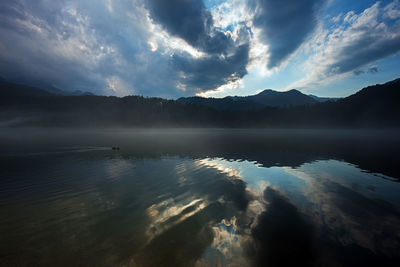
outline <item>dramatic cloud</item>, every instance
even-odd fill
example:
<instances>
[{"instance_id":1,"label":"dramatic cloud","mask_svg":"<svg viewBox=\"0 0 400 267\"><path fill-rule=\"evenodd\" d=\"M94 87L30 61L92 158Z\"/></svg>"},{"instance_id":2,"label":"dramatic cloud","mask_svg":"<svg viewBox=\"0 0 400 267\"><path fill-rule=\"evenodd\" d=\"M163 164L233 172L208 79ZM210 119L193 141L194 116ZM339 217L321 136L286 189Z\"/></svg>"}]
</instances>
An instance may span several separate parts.
<instances>
[{"instance_id":1,"label":"dramatic cloud","mask_svg":"<svg viewBox=\"0 0 400 267\"><path fill-rule=\"evenodd\" d=\"M177 1L173 3L162 1L99 1L38 1L33 4L28 1L19 0L1 2L0 25L0 32L3 37L0 42L0 71L3 78L45 87L56 87L66 90L81 90L104 94L126 95L131 94L154 95L166 97L177 97L183 95L192 95L203 90L212 89L227 82L241 78L247 73L249 32L239 28L234 32L223 32L214 27L211 14L205 8L201 1Z\"/></svg>"},{"instance_id":2,"label":"dramatic cloud","mask_svg":"<svg viewBox=\"0 0 400 267\"><path fill-rule=\"evenodd\" d=\"M350 73L358 75L366 72L362 68L376 61L398 53L400 50L400 5L397 0L386 6L382 7L379 1L359 14L352 11L334 18L333 20L336 24L333 30L321 29L318 32L310 42L309 47L311 54L305 65L305 72L310 74L306 78L294 83L292 87L315 87L322 84L330 82L335 79L339 79ZM369 66L366 70L371 73L377 73L379 69L375 66Z\"/></svg>"},{"instance_id":3,"label":"dramatic cloud","mask_svg":"<svg viewBox=\"0 0 400 267\"><path fill-rule=\"evenodd\" d=\"M201 57L194 57L187 54L181 54L175 53L173 57L175 66L180 72L180 76L181 80L179 86L183 91L189 89L198 93L204 90L210 90L227 83L238 80L247 74L246 66L249 60L249 32L243 27L237 27L237 31L233 32L230 31L224 32L215 27L211 13L205 7L202 1L194 0L175 0L171 1L155 0L149 0L148 4L150 12L152 18L171 34L184 40L190 45L204 53Z\"/></svg>"},{"instance_id":4,"label":"dramatic cloud","mask_svg":"<svg viewBox=\"0 0 400 267\"><path fill-rule=\"evenodd\" d=\"M261 29L261 34L262 42L268 44L269 48L269 55L268 68L277 67L297 49L306 39L312 31L316 28L318 11L321 5L322 0L283 0L279 1L271 0L251 0L251 6L255 12L253 21L254 26Z\"/></svg>"},{"instance_id":5,"label":"dramatic cloud","mask_svg":"<svg viewBox=\"0 0 400 267\"><path fill-rule=\"evenodd\" d=\"M127 92L112 91L113 84L108 81L115 81L114 76L121 80L125 77L131 77L126 82L130 88L129 92L135 92L135 87L143 81L143 68L152 63L142 56L148 49L148 45L145 41L148 35L146 31L145 9L137 1L113 2L113 9L109 9L110 6L94 1L37 1L33 4L28 1L3 1L1 5L0 24L1 39L0 64L1 74L7 78L17 81L34 83L41 86L54 86L63 89L77 89L94 91L96 93L115 94L119 95ZM160 67L153 69L153 73L159 72Z\"/></svg>"},{"instance_id":6,"label":"dramatic cloud","mask_svg":"<svg viewBox=\"0 0 400 267\"><path fill-rule=\"evenodd\" d=\"M291 82L290 88L315 88L351 74L374 74L378 78L383 70L378 61L400 52L400 4L398 0L383 4L378 2L361 12L349 11L343 12L344 0L336 0L343 3L337 14L327 14L331 0L235 0L207 1L207 7L202 0L62 0L54 1L2 0L0 7L0 76L8 80L48 88L54 87L64 90L81 90L100 94L121 96L131 94L172 98L197 94L204 95L218 91L220 96L237 93L252 94L260 89L269 87L271 79L289 79L279 88L279 81L273 81L274 89L282 89ZM283 74L287 66L297 70L298 76L289 78Z\"/></svg>"},{"instance_id":7,"label":"dramatic cloud","mask_svg":"<svg viewBox=\"0 0 400 267\"><path fill-rule=\"evenodd\" d=\"M234 54L228 56L222 57L215 56L196 59L187 56L175 55L174 58L177 69L181 70L182 75L181 76L183 83L192 88L201 88L210 90L227 83L236 81L247 74L246 66L248 62L248 45L245 44L238 47L237 48Z\"/></svg>"},{"instance_id":8,"label":"dramatic cloud","mask_svg":"<svg viewBox=\"0 0 400 267\"><path fill-rule=\"evenodd\" d=\"M209 53L226 53L228 48L233 45L233 41L230 36L214 28L211 14L205 7L202 1L194 0L174 0L170 1L158 0L148 0L149 9L153 19L169 32L174 35L183 39L192 46Z\"/></svg>"}]
</instances>

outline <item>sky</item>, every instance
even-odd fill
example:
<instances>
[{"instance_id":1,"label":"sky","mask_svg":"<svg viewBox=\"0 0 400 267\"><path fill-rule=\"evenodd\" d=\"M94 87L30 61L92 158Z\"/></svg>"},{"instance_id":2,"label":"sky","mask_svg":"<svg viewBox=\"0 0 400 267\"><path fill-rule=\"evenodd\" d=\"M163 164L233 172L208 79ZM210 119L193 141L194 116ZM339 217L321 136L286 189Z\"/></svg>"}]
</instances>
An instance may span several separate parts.
<instances>
[{"instance_id":1,"label":"sky","mask_svg":"<svg viewBox=\"0 0 400 267\"><path fill-rule=\"evenodd\" d=\"M306 94L336 97L347 96L366 86L389 81L400 77L400 1L340 0L117 0L1 0L0 5L0 78L7 80L47 88L56 88L66 91L87 91L95 94L123 96L130 95L156 96L171 99L187 96L223 97L229 95L253 95L267 88L281 91L297 89Z\"/></svg>"}]
</instances>

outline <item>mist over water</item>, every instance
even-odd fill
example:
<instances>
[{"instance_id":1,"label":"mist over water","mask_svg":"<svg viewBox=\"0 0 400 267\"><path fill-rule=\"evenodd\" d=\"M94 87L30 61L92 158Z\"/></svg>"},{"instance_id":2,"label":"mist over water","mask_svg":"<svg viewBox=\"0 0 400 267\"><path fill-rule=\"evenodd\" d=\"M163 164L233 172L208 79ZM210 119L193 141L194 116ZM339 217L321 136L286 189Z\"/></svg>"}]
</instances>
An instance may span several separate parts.
<instances>
[{"instance_id":1,"label":"mist over water","mask_svg":"<svg viewBox=\"0 0 400 267\"><path fill-rule=\"evenodd\" d=\"M400 262L400 169L398 165L399 133L395 131L336 130L229 129L13 129L0 130L0 266L211 266L356 266L397 266Z\"/></svg>"}]
</instances>

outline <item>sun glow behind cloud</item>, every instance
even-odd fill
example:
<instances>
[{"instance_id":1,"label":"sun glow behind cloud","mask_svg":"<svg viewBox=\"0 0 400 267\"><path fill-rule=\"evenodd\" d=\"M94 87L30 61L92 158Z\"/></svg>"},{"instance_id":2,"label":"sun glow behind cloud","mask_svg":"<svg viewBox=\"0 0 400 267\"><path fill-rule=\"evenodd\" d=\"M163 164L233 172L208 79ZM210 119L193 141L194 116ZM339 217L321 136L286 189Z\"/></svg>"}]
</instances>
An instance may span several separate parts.
<instances>
[{"instance_id":1,"label":"sun glow behind cloud","mask_svg":"<svg viewBox=\"0 0 400 267\"><path fill-rule=\"evenodd\" d=\"M176 51L185 52L189 54L195 58L199 58L205 56L205 53L193 47L184 40L170 35L152 20L149 13L147 16L149 22L150 32L151 34L148 39L148 43L152 52L162 49L161 53L168 56L172 56Z\"/></svg>"}]
</instances>

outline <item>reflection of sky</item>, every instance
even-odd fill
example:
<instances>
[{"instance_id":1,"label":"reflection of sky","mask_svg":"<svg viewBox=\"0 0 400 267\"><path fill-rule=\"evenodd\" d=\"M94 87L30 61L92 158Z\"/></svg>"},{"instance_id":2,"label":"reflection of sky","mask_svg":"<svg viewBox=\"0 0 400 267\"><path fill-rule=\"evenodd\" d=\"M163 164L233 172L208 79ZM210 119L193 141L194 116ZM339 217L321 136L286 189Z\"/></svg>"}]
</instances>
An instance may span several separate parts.
<instances>
[{"instance_id":1,"label":"reflection of sky","mask_svg":"<svg viewBox=\"0 0 400 267\"><path fill-rule=\"evenodd\" d=\"M337 183L356 192L363 194L368 197L379 198L394 204L400 204L400 196L398 193L400 190L400 183L394 183L391 178L380 174L367 173L348 163L334 160L330 160L318 161L304 164L298 168L284 167L274 167L266 168L256 162L248 161L235 161L218 158L197 160L199 164L214 168L229 175L238 177L242 179L246 182L249 189L262 193L267 186L277 187L291 198L297 202L300 200L304 201L304 187L309 186L313 182L323 179L328 179L333 182Z\"/></svg>"},{"instance_id":2,"label":"reflection of sky","mask_svg":"<svg viewBox=\"0 0 400 267\"><path fill-rule=\"evenodd\" d=\"M166 230L192 216L206 207L206 203L201 199L195 199L188 203L174 202L176 201L172 198L166 200L156 204L154 204L147 209L147 213L151 218L153 222L150 225L147 234L152 238L157 235L160 234ZM186 201L191 200L189 197ZM188 212L186 211L191 210Z\"/></svg>"},{"instance_id":3,"label":"reflection of sky","mask_svg":"<svg viewBox=\"0 0 400 267\"><path fill-rule=\"evenodd\" d=\"M214 159L202 159L197 162L209 167L215 168L227 174L236 176L246 182L248 188L252 191L256 191L261 196L267 186L277 187L291 198L297 202L302 201L306 201L302 189L307 184L304 180L289 172L287 172L285 168L275 167L266 168L256 162L246 161L247 160L239 161L230 161L219 158Z\"/></svg>"},{"instance_id":4,"label":"reflection of sky","mask_svg":"<svg viewBox=\"0 0 400 267\"><path fill-rule=\"evenodd\" d=\"M247 189L257 197L261 199L264 191L268 186L278 190L289 198L292 203L311 220L317 225L329 228L342 245L354 243L375 252L382 251L386 244L378 237L387 231L395 233L399 230L396 210L389 203L396 205L400 204L400 184L393 182L390 178L379 174L367 173L348 163L334 160L317 161L310 163L306 163L297 168L287 167L274 167L266 168L255 162L245 161L235 161L218 158L207 158L196 161L200 165L215 169L233 178L239 178L246 182ZM232 257L232 251L225 251L228 243L233 249L232 239L239 243L246 237L245 233L238 235L235 230L226 227L223 221L214 227L216 240L203 257L208 258L211 250L216 255L215 249L224 256L225 260ZM247 216L254 216L254 221L260 215L261 211L254 213L247 212ZM261 205L268 209L268 204L261 200ZM250 203L248 210L252 208ZM241 246L237 243L236 248Z\"/></svg>"},{"instance_id":5,"label":"reflection of sky","mask_svg":"<svg viewBox=\"0 0 400 267\"><path fill-rule=\"evenodd\" d=\"M317 178L327 180L334 182L372 199L378 198L395 204L400 204L400 197L399 193L400 189L400 183L393 182L390 177L379 174L374 174L365 172L359 169L355 166L348 163L334 160L329 160L325 161L319 161L311 163L305 163L299 169L285 168L286 171L302 179L304 179L309 183Z\"/></svg>"},{"instance_id":6,"label":"reflection of sky","mask_svg":"<svg viewBox=\"0 0 400 267\"><path fill-rule=\"evenodd\" d=\"M197 261L196 267L203 266L248 266L249 262L245 255L245 249L243 245L249 237L242 233L238 232L237 218L234 216L229 220L224 219L212 227L214 237L212 245L206 249L204 253L202 258Z\"/></svg>"}]
</instances>

